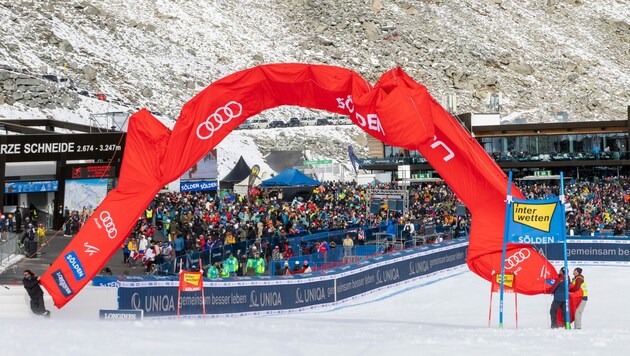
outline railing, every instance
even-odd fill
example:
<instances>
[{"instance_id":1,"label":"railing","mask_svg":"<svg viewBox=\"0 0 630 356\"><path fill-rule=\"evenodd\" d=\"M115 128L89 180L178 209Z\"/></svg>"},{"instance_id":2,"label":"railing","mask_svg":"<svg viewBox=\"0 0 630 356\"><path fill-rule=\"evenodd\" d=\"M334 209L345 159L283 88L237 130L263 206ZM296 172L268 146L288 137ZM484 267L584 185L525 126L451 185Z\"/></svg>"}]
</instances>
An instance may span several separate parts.
<instances>
[{"instance_id":1,"label":"railing","mask_svg":"<svg viewBox=\"0 0 630 356\"><path fill-rule=\"evenodd\" d=\"M0 240L0 267L5 267L10 265L10 258L18 254L18 238L19 234L13 233L2 233Z\"/></svg>"},{"instance_id":2,"label":"railing","mask_svg":"<svg viewBox=\"0 0 630 356\"><path fill-rule=\"evenodd\" d=\"M611 152L601 152L596 154L592 152L560 153L549 152L537 154L519 154L511 153L491 154L491 157L497 162L540 162L563 161L576 161L599 160L624 160L630 158L630 153L625 151L615 151Z\"/></svg>"},{"instance_id":3,"label":"railing","mask_svg":"<svg viewBox=\"0 0 630 356\"><path fill-rule=\"evenodd\" d=\"M610 160L623 160L630 159L630 152L624 151L614 151L612 152L601 152L597 154L590 152L564 153L545 153L535 154L499 153L489 154L497 163L507 162L540 162L563 161ZM359 159L363 167L390 165L405 165L424 164L428 162L424 157L374 157Z\"/></svg>"},{"instance_id":4,"label":"railing","mask_svg":"<svg viewBox=\"0 0 630 356\"><path fill-rule=\"evenodd\" d=\"M193 266L199 266L200 260L204 267L218 262L220 263L232 253L237 257L241 251L244 255L251 251L252 246L256 246L262 256L266 256L269 252L268 250L279 244L281 239L278 237L263 237L258 244L255 240L244 241L233 244L226 245L208 250L200 251L177 257L172 261L165 262L157 266L157 270L162 273L175 273L182 268L189 268ZM304 233L297 236L287 236L286 241L295 254L295 257L290 259L292 263L296 259L304 260L303 256L305 256L303 247L313 245L317 242L325 241L330 245L333 241L340 249L342 246L342 241L346 234L350 234L356 237L358 227L344 230L332 230L310 234ZM316 257L309 255L314 262L319 262Z\"/></svg>"},{"instance_id":5,"label":"railing","mask_svg":"<svg viewBox=\"0 0 630 356\"><path fill-rule=\"evenodd\" d=\"M403 165L422 164L427 163L426 159L422 157L390 157L378 158L373 157L369 158L364 158L359 160L362 166L367 167L373 166L392 165Z\"/></svg>"},{"instance_id":6,"label":"railing","mask_svg":"<svg viewBox=\"0 0 630 356\"><path fill-rule=\"evenodd\" d=\"M418 235L411 236L403 230L404 225L398 224L393 227L394 232L390 233L391 239L381 239L387 228L386 226L364 229L365 242L362 246L357 238L359 227L340 230L332 230L294 237L287 237L287 243L294 252L295 256L278 260L268 260L265 275L275 275L277 270L282 268L286 260L292 270L296 261L302 266L305 260L313 270L333 268L381 253L389 247L396 249L405 249L421 244L435 242L438 237L449 238L453 235L450 231L438 226L435 232L427 235L417 226ZM159 274L175 274L184 269L208 265L221 262L232 253L237 257L251 253L251 247L255 245L262 256L268 256L271 250L280 243L280 238L276 237L270 238L261 238L260 244L250 240L176 257L172 260L160 264L156 267ZM310 249L316 242L320 243L325 240L329 247L327 252L304 253L306 249ZM347 234L354 240L354 246L350 249L344 249L343 240ZM463 230L460 236L467 236L467 231ZM335 247L330 247L334 241Z\"/></svg>"}]
</instances>

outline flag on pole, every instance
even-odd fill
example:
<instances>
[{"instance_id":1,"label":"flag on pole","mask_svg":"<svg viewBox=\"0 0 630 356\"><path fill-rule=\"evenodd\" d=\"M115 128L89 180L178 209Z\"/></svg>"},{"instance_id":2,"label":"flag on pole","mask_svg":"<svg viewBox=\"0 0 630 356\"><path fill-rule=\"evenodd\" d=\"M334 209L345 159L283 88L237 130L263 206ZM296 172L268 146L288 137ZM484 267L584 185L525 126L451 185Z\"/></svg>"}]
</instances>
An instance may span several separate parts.
<instances>
[{"instance_id":1,"label":"flag on pole","mask_svg":"<svg viewBox=\"0 0 630 356\"><path fill-rule=\"evenodd\" d=\"M357 167L363 169L363 167L360 161L356 155L353 150L353 148L350 144L348 147L348 153L349 157L352 167L354 170L355 174L357 174Z\"/></svg>"},{"instance_id":2,"label":"flag on pole","mask_svg":"<svg viewBox=\"0 0 630 356\"><path fill-rule=\"evenodd\" d=\"M545 244L560 243L564 241L564 235L565 224L563 214L564 205L557 196L552 198L543 200L528 200L512 198L512 203L508 210L506 219L508 224L506 240L507 243L532 244Z\"/></svg>"},{"instance_id":3,"label":"flag on pole","mask_svg":"<svg viewBox=\"0 0 630 356\"><path fill-rule=\"evenodd\" d=\"M179 290L187 292L198 291L202 290L203 286L203 282L202 273L198 271L182 271L180 277Z\"/></svg>"},{"instance_id":4,"label":"flag on pole","mask_svg":"<svg viewBox=\"0 0 630 356\"><path fill-rule=\"evenodd\" d=\"M251 169L251 171L248 180L248 192L254 185L256 179L259 178L260 169L259 165L255 164Z\"/></svg>"}]
</instances>

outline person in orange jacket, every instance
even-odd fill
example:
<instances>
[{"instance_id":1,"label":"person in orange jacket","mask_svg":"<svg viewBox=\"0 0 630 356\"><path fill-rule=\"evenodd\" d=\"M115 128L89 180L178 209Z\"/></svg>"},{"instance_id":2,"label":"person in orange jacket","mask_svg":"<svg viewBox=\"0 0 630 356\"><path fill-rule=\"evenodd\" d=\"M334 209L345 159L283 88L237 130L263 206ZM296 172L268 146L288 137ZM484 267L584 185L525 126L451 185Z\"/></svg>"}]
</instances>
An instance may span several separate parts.
<instances>
[{"instance_id":1,"label":"person in orange jacket","mask_svg":"<svg viewBox=\"0 0 630 356\"><path fill-rule=\"evenodd\" d=\"M569 288L571 303L572 308L575 300L577 307L575 310L574 325L574 329L581 329L582 323L582 317L585 306L588 299L588 294L585 281L582 272L582 268L577 267L573 271L574 277Z\"/></svg>"}]
</instances>

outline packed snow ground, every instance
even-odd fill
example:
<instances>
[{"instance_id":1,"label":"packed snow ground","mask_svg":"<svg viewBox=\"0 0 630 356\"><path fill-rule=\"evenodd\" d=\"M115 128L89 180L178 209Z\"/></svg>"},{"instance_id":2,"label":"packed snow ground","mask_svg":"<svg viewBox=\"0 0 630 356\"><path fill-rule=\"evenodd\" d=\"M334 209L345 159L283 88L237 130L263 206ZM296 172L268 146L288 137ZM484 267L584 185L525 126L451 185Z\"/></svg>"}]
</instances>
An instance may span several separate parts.
<instances>
[{"instance_id":1,"label":"packed snow ground","mask_svg":"<svg viewBox=\"0 0 630 356\"><path fill-rule=\"evenodd\" d=\"M98 309L116 308L115 289L100 287L87 287L61 311L54 308L50 299L45 299L53 314L50 320L30 314L24 289L20 285L0 289L0 317L3 326L0 332L0 343L3 355L170 355L188 353L280 355L491 355L627 355L630 342L630 309L627 302L627 292L630 288L629 267L583 266L589 293L589 301L585 310L582 330L549 329L548 310L552 300L550 295L518 296L518 330L515 324L514 295L505 295L504 329L498 329L498 294L494 294L492 325L488 328L489 284L464 267L434 280L423 280L374 294L331 308L286 315L187 320L146 320L135 322L98 321Z\"/></svg>"}]
</instances>

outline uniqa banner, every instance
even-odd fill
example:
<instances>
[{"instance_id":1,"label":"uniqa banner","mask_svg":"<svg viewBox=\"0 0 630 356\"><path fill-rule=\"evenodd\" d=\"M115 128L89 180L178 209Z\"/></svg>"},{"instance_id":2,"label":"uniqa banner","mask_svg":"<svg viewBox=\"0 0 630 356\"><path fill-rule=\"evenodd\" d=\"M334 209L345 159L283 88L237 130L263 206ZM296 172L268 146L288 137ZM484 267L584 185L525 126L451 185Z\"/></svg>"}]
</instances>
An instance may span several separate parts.
<instances>
[{"instance_id":1,"label":"uniqa banner","mask_svg":"<svg viewBox=\"0 0 630 356\"><path fill-rule=\"evenodd\" d=\"M466 258L467 240L447 240L440 244L419 247L376 256L353 264L292 276L268 276L217 278L203 280L204 295L192 293L181 297L181 315L200 315L205 302L205 314L215 316L273 314L285 313L332 305L344 300L357 298L362 295L434 275L464 265ZM143 310L145 317L174 317L177 311L178 291L178 279L174 276L110 276L94 281L100 285L118 285L118 300L120 309Z\"/></svg>"},{"instance_id":2,"label":"uniqa banner","mask_svg":"<svg viewBox=\"0 0 630 356\"><path fill-rule=\"evenodd\" d=\"M506 240L508 243L531 244L550 244L563 242L565 225L563 218L562 210L564 207L557 198L542 200L527 200L514 198L510 208L506 217L508 226L508 232Z\"/></svg>"}]
</instances>

